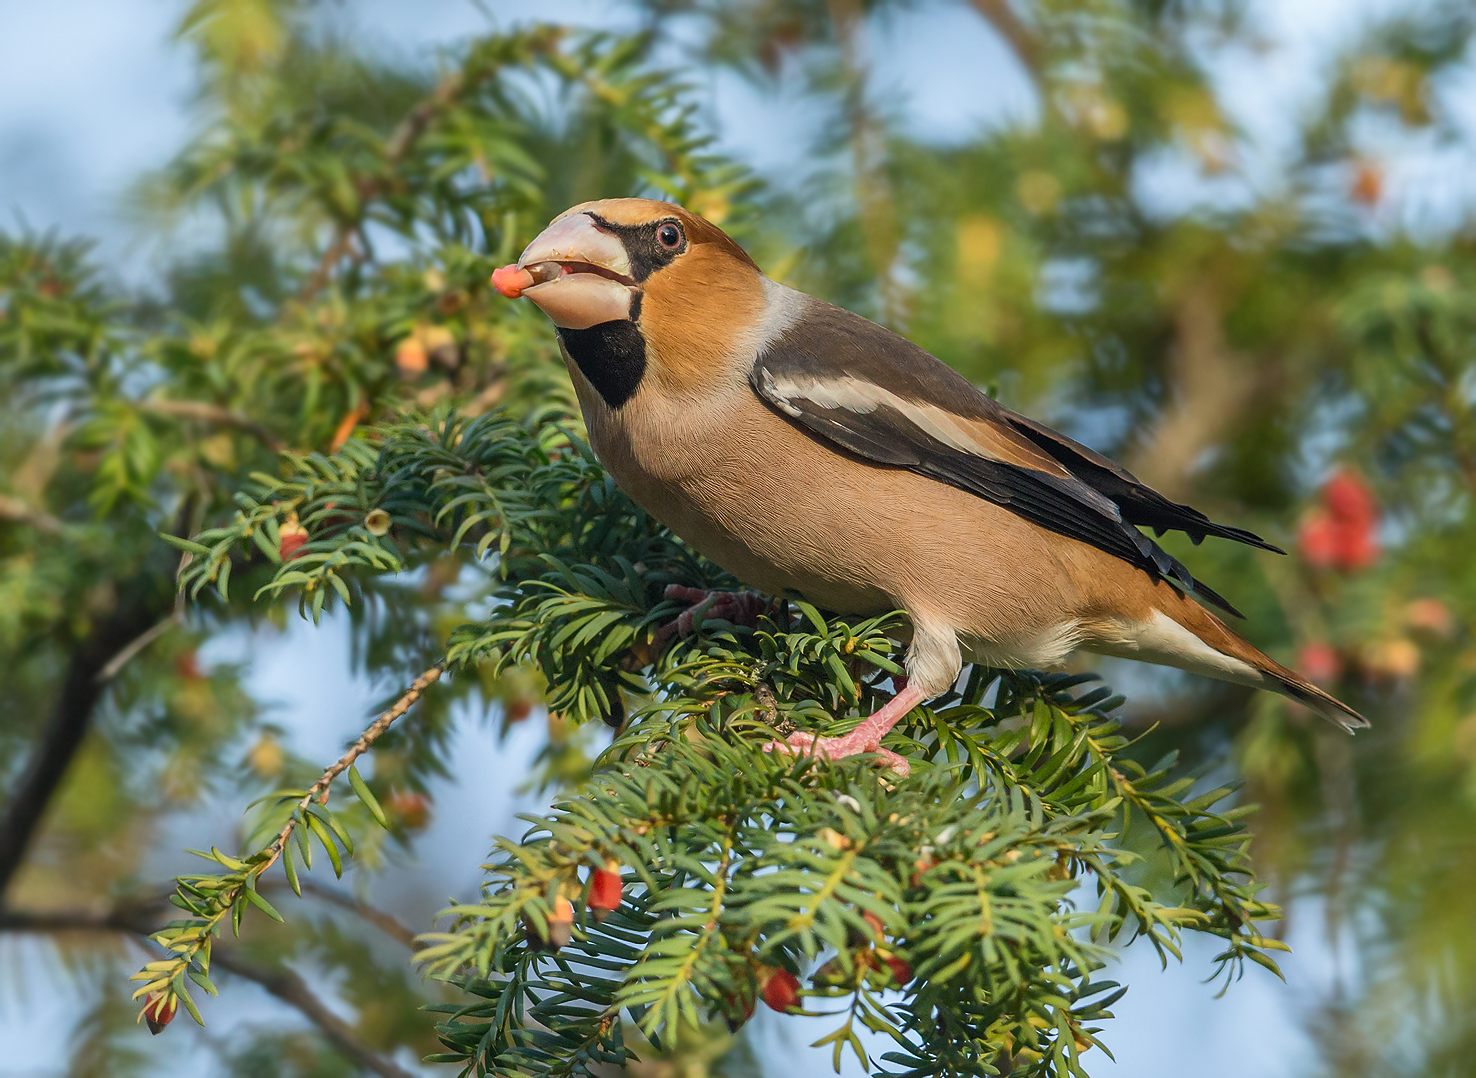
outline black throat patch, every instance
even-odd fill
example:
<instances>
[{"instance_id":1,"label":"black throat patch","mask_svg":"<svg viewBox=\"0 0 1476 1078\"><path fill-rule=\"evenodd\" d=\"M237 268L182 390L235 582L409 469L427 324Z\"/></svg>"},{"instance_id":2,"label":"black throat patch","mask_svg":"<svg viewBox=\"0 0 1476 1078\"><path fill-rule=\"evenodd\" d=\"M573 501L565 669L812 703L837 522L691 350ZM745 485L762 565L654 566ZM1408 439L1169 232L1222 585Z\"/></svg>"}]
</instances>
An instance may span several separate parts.
<instances>
[{"instance_id":1,"label":"black throat patch","mask_svg":"<svg viewBox=\"0 0 1476 1078\"><path fill-rule=\"evenodd\" d=\"M584 376L612 409L618 409L631 399L639 387L646 369L645 340L636 324L630 320L617 319L582 330L560 328L557 333L566 350Z\"/></svg>"}]
</instances>

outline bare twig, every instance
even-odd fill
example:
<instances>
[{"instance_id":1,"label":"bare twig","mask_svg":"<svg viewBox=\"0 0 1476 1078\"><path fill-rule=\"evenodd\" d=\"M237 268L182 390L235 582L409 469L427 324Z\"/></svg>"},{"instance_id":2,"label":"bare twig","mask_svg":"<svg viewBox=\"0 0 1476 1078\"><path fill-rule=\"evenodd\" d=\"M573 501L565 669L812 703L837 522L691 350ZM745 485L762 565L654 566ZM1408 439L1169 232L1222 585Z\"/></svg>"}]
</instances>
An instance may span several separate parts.
<instances>
[{"instance_id":1,"label":"bare twig","mask_svg":"<svg viewBox=\"0 0 1476 1078\"><path fill-rule=\"evenodd\" d=\"M230 948L218 946L212 952L213 965L257 984L304 1015L346 1058L383 1078L413 1078L409 1073L362 1042L350 1025L331 1011L311 990L301 976L285 966L269 966L253 962ZM121 932L145 937L151 932L148 906L121 906L102 914L91 911L38 911L0 910L0 931L50 933L85 931Z\"/></svg>"},{"instance_id":2,"label":"bare twig","mask_svg":"<svg viewBox=\"0 0 1476 1078\"><path fill-rule=\"evenodd\" d=\"M135 656L156 639L181 621L177 613L172 613L133 639L106 663L98 673L95 680L100 684L110 680Z\"/></svg>"},{"instance_id":3,"label":"bare twig","mask_svg":"<svg viewBox=\"0 0 1476 1078\"><path fill-rule=\"evenodd\" d=\"M59 519L16 498L0 494L0 519L27 524L45 533L54 535L62 532L63 524Z\"/></svg>"},{"instance_id":4,"label":"bare twig","mask_svg":"<svg viewBox=\"0 0 1476 1078\"><path fill-rule=\"evenodd\" d=\"M363 902L348 894L319 884L311 880L302 880L300 884L303 892L353 913L413 951L419 951L423 945L418 939L414 931L387 912Z\"/></svg>"},{"instance_id":5,"label":"bare twig","mask_svg":"<svg viewBox=\"0 0 1476 1078\"><path fill-rule=\"evenodd\" d=\"M391 1060L371 1049L358 1038L350 1025L327 1008L297 973L285 966L268 967L249 961L230 949L217 949L212 957L214 965L258 984L271 994L292 1006L309 1019L344 1056L368 1070L385 1078L413 1078L410 1074Z\"/></svg>"},{"instance_id":6,"label":"bare twig","mask_svg":"<svg viewBox=\"0 0 1476 1078\"><path fill-rule=\"evenodd\" d=\"M326 804L328 791L333 781L351 767L421 696L427 688L441 677L446 667L443 660L420 675L397 701L367 728L334 764L329 767L298 802L298 812L291 817L268 848L269 856L253 874L260 876L279 858L286 843L297 825L301 813L314 799Z\"/></svg>"},{"instance_id":7,"label":"bare twig","mask_svg":"<svg viewBox=\"0 0 1476 1078\"><path fill-rule=\"evenodd\" d=\"M264 426L251 418L207 402L187 400L151 399L142 402L141 407L147 411L176 418L197 420L208 424L236 429L253 436L273 452L279 452L287 446Z\"/></svg>"},{"instance_id":8,"label":"bare twig","mask_svg":"<svg viewBox=\"0 0 1476 1078\"><path fill-rule=\"evenodd\" d=\"M132 978L146 982L134 992L135 998L153 992L164 993L173 998L175 981L203 955L209 956L212 940L236 906L254 896L258 881L283 854L296 828L307 825L311 802L326 804L332 782L350 767L445 671L444 659L418 677L411 687L360 735L347 751L300 797L283 827L268 846L239 861L211 851L217 860L234 868L226 883L211 892L203 907L189 907L196 916L187 923L177 921L158 930L153 936L168 947L169 958L152 962ZM186 884L180 883L181 894L185 894ZM191 888L189 894L199 894L198 888ZM333 839L324 837L325 844Z\"/></svg>"}]
</instances>

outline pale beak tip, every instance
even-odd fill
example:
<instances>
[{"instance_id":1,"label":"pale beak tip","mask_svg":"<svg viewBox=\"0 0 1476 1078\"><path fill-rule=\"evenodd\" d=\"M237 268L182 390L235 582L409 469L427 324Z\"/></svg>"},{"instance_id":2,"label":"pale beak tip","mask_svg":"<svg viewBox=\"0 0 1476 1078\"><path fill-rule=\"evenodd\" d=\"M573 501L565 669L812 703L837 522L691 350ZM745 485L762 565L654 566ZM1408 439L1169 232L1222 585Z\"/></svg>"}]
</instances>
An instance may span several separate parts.
<instances>
[{"instance_id":1,"label":"pale beak tip","mask_svg":"<svg viewBox=\"0 0 1476 1078\"><path fill-rule=\"evenodd\" d=\"M532 286L535 282L532 274L515 264L510 264L494 270L491 279L492 286L503 296L510 299L520 298L524 290Z\"/></svg>"}]
</instances>

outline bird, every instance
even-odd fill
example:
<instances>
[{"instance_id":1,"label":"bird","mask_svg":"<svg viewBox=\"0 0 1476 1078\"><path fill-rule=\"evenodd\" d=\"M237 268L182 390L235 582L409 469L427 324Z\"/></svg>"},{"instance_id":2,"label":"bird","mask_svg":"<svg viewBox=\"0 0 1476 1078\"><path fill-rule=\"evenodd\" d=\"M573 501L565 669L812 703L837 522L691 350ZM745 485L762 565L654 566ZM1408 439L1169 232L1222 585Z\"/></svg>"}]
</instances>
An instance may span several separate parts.
<instances>
[{"instance_id":1,"label":"bird","mask_svg":"<svg viewBox=\"0 0 1476 1078\"><path fill-rule=\"evenodd\" d=\"M954 687L966 661L1002 669L1050 669L1078 650L1145 661L1282 694L1349 731L1369 725L1361 714L1238 636L1209 606L1231 616L1239 613L1141 530L1185 532L1195 544L1211 536L1285 553L1248 530L1224 525L1165 497L1102 454L1001 404L922 348L866 318L774 281L719 226L675 204L642 198L615 198L577 204L554 219L511 264L496 269L491 283L506 298L526 297L553 321L595 456L633 500L706 557L760 593L798 597L835 613L868 616L901 609L910 624L903 677L894 696L847 734L828 738L801 731L767 747L835 759L869 752L903 775L909 763L879 743L899 719Z\"/></svg>"}]
</instances>

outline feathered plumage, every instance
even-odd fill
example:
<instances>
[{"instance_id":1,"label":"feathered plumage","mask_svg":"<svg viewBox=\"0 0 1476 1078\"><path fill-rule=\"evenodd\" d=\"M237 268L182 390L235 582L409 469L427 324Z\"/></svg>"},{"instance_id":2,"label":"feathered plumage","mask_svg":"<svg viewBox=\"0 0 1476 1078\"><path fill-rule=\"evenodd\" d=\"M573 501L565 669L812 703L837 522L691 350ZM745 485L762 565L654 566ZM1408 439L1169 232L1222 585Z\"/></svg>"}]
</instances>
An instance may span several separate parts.
<instances>
[{"instance_id":1,"label":"feathered plumage","mask_svg":"<svg viewBox=\"0 0 1476 1078\"><path fill-rule=\"evenodd\" d=\"M1213 522L1191 507L1172 502L1105 457L1042 424L1004 408L922 349L863 318L772 282L722 230L676 206L637 198L578 205L560 217L493 281L508 296L525 295L554 319L596 453L625 491L678 534L742 580L771 594L795 593L839 612L870 613L901 607L912 619L907 688L845 739L791 738L791 744L834 756L878 750L900 771L906 762L880 749L880 738L909 708L950 688L965 659L1006 667L1053 665L1077 647L1154 662L1286 694L1346 728L1367 725L1357 713L1235 635L1193 596L1234 614L1234 608L1138 528L1185 531L1196 544L1210 535L1280 552L1251 532Z\"/></svg>"}]
</instances>

